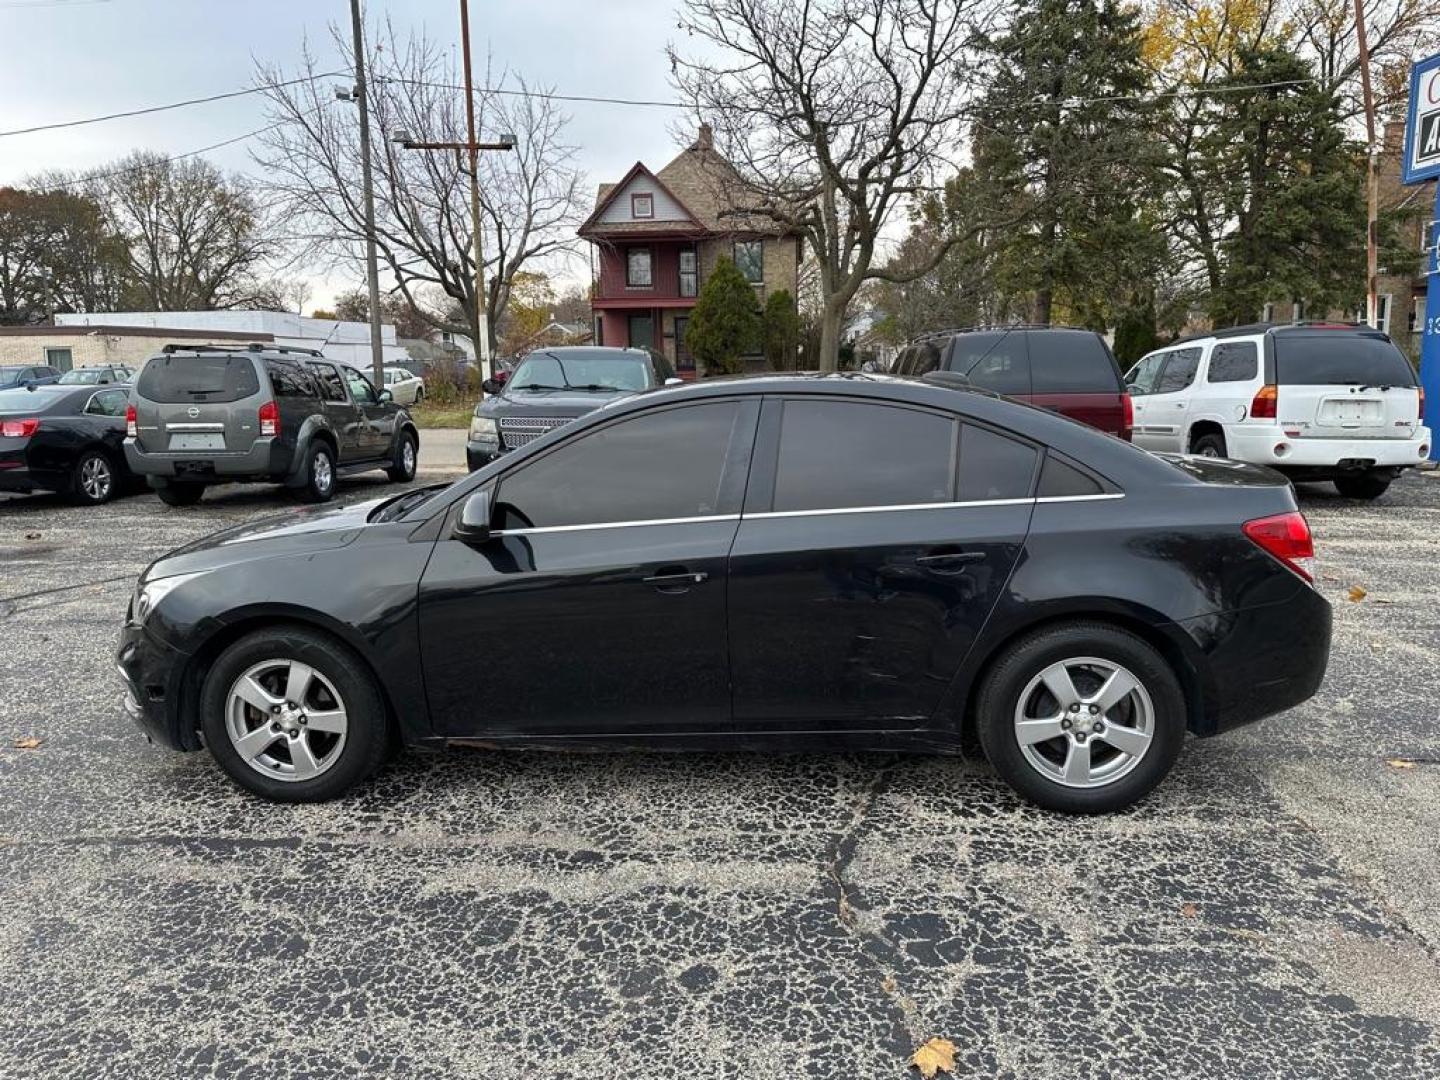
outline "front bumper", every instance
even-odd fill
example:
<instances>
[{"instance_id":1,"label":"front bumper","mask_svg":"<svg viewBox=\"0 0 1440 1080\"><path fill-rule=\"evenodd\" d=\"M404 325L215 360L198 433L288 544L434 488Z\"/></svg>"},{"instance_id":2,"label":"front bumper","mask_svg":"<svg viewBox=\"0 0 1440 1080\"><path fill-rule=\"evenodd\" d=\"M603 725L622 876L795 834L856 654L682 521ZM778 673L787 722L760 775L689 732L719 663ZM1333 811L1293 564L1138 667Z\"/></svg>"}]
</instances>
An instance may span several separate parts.
<instances>
[{"instance_id":1,"label":"front bumper","mask_svg":"<svg viewBox=\"0 0 1440 1080\"><path fill-rule=\"evenodd\" d=\"M466 459L468 470L472 472L484 467L505 454L508 450L501 448L497 440L486 440L478 441L467 438L466 447Z\"/></svg>"},{"instance_id":2,"label":"front bumper","mask_svg":"<svg viewBox=\"0 0 1440 1080\"><path fill-rule=\"evenodd\" d=\"M1231 458L1276 467L1337 467L1343 462L1364 462L1351 468L1405 467L1418 465L1426 460L1433 442L1432 433L1428 428L1418 427L1409 438L1373 438L1341 439L1286 436L1284 428L1274 425L1246 425L1231 426L1225 431L1227 453Z\"/></svg>"},{"instance_id":3,"label":"front bumper","mask_svg":"<svg viewBox=\"0 0 1440 1080\"><path fill-rule=\"evenodd\" d=\"M132 472L138 475L200 481L221 479L270 478L286 475L289 464L289 450L277 439L269 436L257 438L249 450L241 452L192 451L156 452L143 450L134 438L126 438L124 445L127 462Z\"/></svg>"},{"instance_id":4,"label":"front bumper","mask_svg":"<svg viewBox=\"0 0 1440 1080\"><path fill-rule=\"evenodd\" d=\"M186 658L183 654L151 637L143 628L128 619L121 631L116 654L116 669L124 688L123 710L150 740L174 750L198 750L202 745L192 725L188 732L180 722L183 693L183 676Z\"/></svg>"}]
</instances>

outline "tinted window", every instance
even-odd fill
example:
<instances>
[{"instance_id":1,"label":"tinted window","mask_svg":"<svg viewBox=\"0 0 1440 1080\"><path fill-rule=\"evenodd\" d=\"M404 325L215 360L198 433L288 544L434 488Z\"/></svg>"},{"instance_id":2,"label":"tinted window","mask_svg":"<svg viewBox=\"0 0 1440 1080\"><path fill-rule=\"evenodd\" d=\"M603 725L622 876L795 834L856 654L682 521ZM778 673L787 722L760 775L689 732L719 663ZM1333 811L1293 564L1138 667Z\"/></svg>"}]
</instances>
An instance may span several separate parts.
<instances>
[{"instance_id":1,"label":"tinted window","mask_svg":"<svg viewBox=\"0 0 1440 1080\"><path fill-rule=\"evenodd\" d=\"M1154 393L1166 393L1182 391L1192 384L1197 369L1201 352L1200 348L1188 348L1171 352L1154 389Z\"/></svg>"},{"instance_id":2,"label":"tinted window","mask_svg":"<svg viewBox=\"0 0 1440 1080\"><path fill-rule=\"evenodd\" d=\"M378 401L378 397L373 387L367 378L356 370L347 368L345 375L351 395L360 404L373 404Z\"/></svg>"},{"instance_id":3,"label":"tinted window","mask_svg":"<svg viewBox=\"0 0 1440 1080\"><path fill-rule=\"evenodd\" d=\"M515 389L549 389L642 390L652 385L647 354L617 350L578 350L573 351L548 351L533 353L526 357L506 386Z\"/></svg>"},{"instance_id":4,"label":"tinted window","mask_svg":"<svg viewBox=\"0 0 1440 1080\"><path fill-rule=\"evenodd\" d=\"M1062 497L1100 494L1104 491L1098 482L1087 474L1052 455L1048 456L1042 469L1037 494L1041 497Z\"/></svg>"},{"instance_id":5,"label":"tinted window","mask_svg":"<svg viewBox=\"0 0 1440 1080\"><path fill-rule=\"evenodd\" d=\"M143 368L137 387L139 395L149 400L164 403L174 403L195 401L232 402L257 394L260 389L252 358L243 355L182 356L165 355L152 358Z\"/></svg>"},{"instance_id":6,"label":"tinted window","mask_svg":"<svg viewBox=\"0 0 1440 1080\"><path fill-rule=\"evenodd\" d=\"M787 511L916 504L951 501L953 484L954 421L936 414L884 405L837 401L788 401L784 405L773 509Z\"/></svg>"},{"instance_id":7,"label":"tinted window","mask_svg":"<svg viewBox=\"0 0 1440 1080\"><path fill-rule=\"evenodd\" d=\"M111 381L111 373L109 369L101 368L77 368L65 373L58 380L59 385L92 385Z\"/></svg>"},{"instance_id":8,"label":"tinted window","mask_svg":"<svg viewBox=\"0 0 1440 1080\"><path fill-rule=\"evenodd\" d=\"M1024 336L1021 332L987 332L961 335L955 337L947 366L951 370L965 375L974 385L1000 393L1012 395L1027 395L1031 393L1031 369Z\"/></svg>"},{"instance_id":9,"label":"tinted window","mask_svg":"<svg viewBox=\"0 0 1440 1080\"><path fill-rule=\"evenodd\" d=\"M314 397L316 391L309 374L296 365L269 361L266 365L274 394L278 397Z\"/></svg>"},{"instance_id":10,"label":"tinted window","mask_svg":"<svg viewBox=\"0 0 1440 1080\"><path fill-rule=\"evenodd\" d=\"M333 402L346 402L347 400L343 381L338 371L333 365L325 364L311 364L311 370L314 374L323 400Z\"/></svg>"},{"instance_id":11,"label":"tinted window","mask_svg":"<svg viewBox=\"0 0 1440 1080\"><path fill-rule=\"evenodd\" d=\"M1057 393L1119 393L1119 381L1117 369L1105 342L1096 334L1085 331L1028 331L1032 384L1034 394Z\"/></svg>"},{"instance_id":12,"label":"tinted window","mask_svg":"<svg viewBox=\"0 0 1440 1080\"><path fill-rule=\"evenodd\" d=\"M1212 350L1207 376L1207 383L1217 383L1254 380L1258 373L1258 348L1255 342L1228 342L1216 344Z\"/></svg>"},{"instance_id":13,"label":"tinted window","mask_svg":"<svg viewBox=\"0 0 1440 1080\"><path fill-rule=\"evenodd\" d=\"M1274 335L1277 382L1281 384L1355 384L1375 386L1416 386L1415 371L1396 347L1386 338L1376 335L1320 331L1312 333L1286 333Z\"/></svg>"},{"instance_id":14,"label":"tinted window","mask_svg":"<svg viewBox=\"0 0 1440 1080\"><path fill-rule=\"evenodd\" d=\"M90 414L117 417L123 417L126 413L129 395L128 391L118 390L111 390L98 392L92 396L87 405L85 411Z\"/></svg>"},{"instance_id":15,"label":"tinted window","mask_svg":"<svg viewBox=\"0 0 1440 1080\"><path fill-rule=\"evenodd\" d=\"M1125 383L1132 393L1137 395L1151 393L1160 369L1168 354L1164 353L1156 353L1143 358L1126 374Z\"/></svg>"},{"instance_id":16,"label":"tinted window","mask_svg":"<svg viewBox=\"0 0 1440 1080\"><path fill-rule=\"evenodd\" d=\"M936 370L940 363L940 350L935 343L927 341L914 346L909 361L909 366L904 374L920 376Z\"/></svg>"},{"instance_id":17,"label":"tinted window","mask_svg":"<svg viewBox=\"0 0 1440 1080\"><path fill-rule=\"evenodd\" d=\"M1038 451L1031 446L967 423L963 428L960 451L958 501L978 501L998 499L1028 498L1031 494Z\"/></svg>"},{"instance_id":18,"label":"tinted window","mask_svg":"<svg viewBox=\"0 0 1440 1080\"><path fill-rule=\"evenodd\" d=\"M612 424L570 442L503 479L499 492L497 511L500 529L683 518L721 513L719 491L724 464L740 414L739 406L731 401L664 410Z\"/></svg>"}]
</instances>

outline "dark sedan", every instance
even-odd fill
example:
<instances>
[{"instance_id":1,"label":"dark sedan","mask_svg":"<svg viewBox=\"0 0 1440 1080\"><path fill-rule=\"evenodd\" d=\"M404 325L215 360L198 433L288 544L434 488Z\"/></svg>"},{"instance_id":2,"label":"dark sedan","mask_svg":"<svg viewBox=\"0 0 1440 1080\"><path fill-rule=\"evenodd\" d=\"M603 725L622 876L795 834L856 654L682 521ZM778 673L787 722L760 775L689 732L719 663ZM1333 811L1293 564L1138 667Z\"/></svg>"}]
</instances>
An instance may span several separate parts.
<instances>
[{"instance_id":1,"label":"dark sedan","mask_svg":"<svg viewBox=\"0 0 1440 1080\"><path fill-rule=\"evenodd\" d=\"M77 503L96 504L108 501L125 488L139 486L126 464L123 448L126 410L130 391L128 386L98 386L44 385L29 390L0 390L0 491L17 492L51 491L64 493Z\"/></svg>"},{"instance_id":2,"label":"dark sedan","mask_svg":"<svg viewBox=\"0 0 1440 1080\"><path fill-rule=\"evenodd\" d=\"M1204 737L1290 707L1315 693L1329 657L1330 607L1311 586L1311 536L1285 479L1259 467L1202 459L1166 461L1057 415L976 391L883 376L773 377L709 382L635 395L553 431L459 482L338 511L296 514L223 532L162 557L139 580L117 654L129 712L153 739L180 750L208 749L236 782L269 798L302 802L335 797L378 768L390 743L629 747L955 749L973 733L1002 777L1043 807L1080 812L1112 810L1138 800L1168 773L1188 732Z\"/></svg>"},{"instance_id":3,"label":"dark sedan","mask_svg":"<svg viewBox=\"0 0 1440 1080\"><path fill-rule=\"evenodd\" d=\"M45 365L0 365L0 390L54 384L60 379L61 373L55 368Z\"/></svg>"}]
</instances>

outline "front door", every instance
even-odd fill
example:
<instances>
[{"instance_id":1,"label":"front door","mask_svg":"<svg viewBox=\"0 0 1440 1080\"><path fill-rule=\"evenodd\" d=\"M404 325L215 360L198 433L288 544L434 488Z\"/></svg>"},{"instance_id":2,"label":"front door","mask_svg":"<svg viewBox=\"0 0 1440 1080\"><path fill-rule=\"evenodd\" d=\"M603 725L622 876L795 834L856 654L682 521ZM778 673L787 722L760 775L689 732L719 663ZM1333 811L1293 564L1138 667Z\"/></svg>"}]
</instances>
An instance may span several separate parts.
<instances>
[{"instance_id":1,"label":"front door","mask_svg":"<svg viewBox=\"0 0 1440 1080\"><path fill-rule=\"evenodd\" d=\"M628 318L629 336L629 347L655 347L655 323L652 313L637 314L631 313Z\"/></svg>"},{"instance_id":2,"label":"front door","mask_svg":"<svg viewBox=\"0 0 1440 1080\"><path fill-rule=\"evenodd\" d=\"M388 450L394 425L395 406L380 401L378 392L367 377L356 369L346 367L346 376L351 395L362 416L362 422L359 427L361 454L367 458L381 457Z\"/></svg>"},{"instance_id":3,"label":"front door","mask_svg":"<svg viewBox=\"0 0 1440 1080\"><path fill-rule=\"evenodd\" d=\"M676 366L677 372L681 377L689 379L695 376L695 361L686 344L686 335L688 331L689 315L683 316L677 315L674 319L674 332L676 351Z\"/></svg>"},{"instance_id":4,"label":"front door","mask_svg":"<svg viewBox=\"0 0 1440 1080\"><path fill-rule=\"evenodd\" d=\"M1201 348L1192 346L1163 353L1164 362L1150 392L1144 399L1143 426L1139 421L1132 437L1135 442L1147 449L1165 452L1186 452L1187 421L1192 387L1202 353Z\"/></svg>"},{"instance_id":5,"label":"front door","mask_svg":"<svg viewBox=\"0 0 1440 1080\"><path fill-rule=\"evenodd\" d=\"M1137 445L1150 449L1149 437L1147 404L1168 353L1158 352L1143 357L1126 374L1123 381L1132 401L1132 441Z\"/></svg>"},{"instance_id":6,"label":"front door","mask_svg":"<svg viewBox=\"0 0 1440 1080\"><path fill-rule=\"evenodd\" d=\"M939 412L867 401L767 401L756 460L730 567L730 638L736 726L756 730L924 728L1006 583L1027 534L1037 451L1033 446Z\"/></svg>"},{"instance_id":7,"label":"front door","mask_svg":"<svg viewBox=\"0 0 1440 1080\"><path fill-rule=\"evenodd\" d=\"M426 691L438 735L565 734L612 736L660 731L713 731L730 721L729 661L726 638L726 561L737 529L758 407L756 402L710 401L652 411L586 430L538 458L520 463L500 477L494 498L496 535L475 547L444 537L437 543L420 585L419 625Z\"/></svg>"}]
</instances>

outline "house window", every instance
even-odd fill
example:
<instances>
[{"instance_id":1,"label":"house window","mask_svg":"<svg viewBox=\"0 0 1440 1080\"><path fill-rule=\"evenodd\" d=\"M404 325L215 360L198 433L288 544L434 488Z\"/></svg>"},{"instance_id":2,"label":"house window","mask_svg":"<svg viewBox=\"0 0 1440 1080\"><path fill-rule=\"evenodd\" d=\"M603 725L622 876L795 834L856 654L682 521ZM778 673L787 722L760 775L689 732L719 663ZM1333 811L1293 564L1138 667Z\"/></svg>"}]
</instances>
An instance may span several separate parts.
<instances>
[{"instance_id":1,"label":"house window","mask_svg":"<svg viewBox=\"0 0 1440 1080\"><path fill-rule=\"evenodd\" d=\"M46 364L62 372L67 372L73 369L73 356L71 348L46 348L44 351Z\"/></svg>"},{"instance_id":2,"label":"house window","mask_svg":"<svg viewBox=\"0 0 1440 1080\"><path fill-rule=\"evenodd\" d=\"M679 284L679 296L684 297L695 297L697 293L697 255L695 250L680 250L678 260Z\"/></svg>"},{"instance_id":3,"label":"house window","mask_svg":"<svg viewBox=\"0 0 1440 1080\"><path fill-rule=\"evenodd\" d=\"M1274 321L1274 302L1267 302L1264 306L1262 312L1261 321L1265 323L1270 323Z\"/></svg>"},{"instance_id":4,"label":"house window","mask_svg":"<svg viewBox=\"0 0 1440 1080\"><path fill-rule=\"evenodd\" d=\"M652 193L633 193L631 197L631 214L633 219L652 219L654 215L653 197Z\"/></svg>"},{"instance_id":5,"label":"house window","mask_svg":"<svg viewBox=\"0 0 1440 1080\"><path fill-rule=\"evenodd\" d=\"M1380 294L1377 298L1377 328L1389 335L1391 322L1392 294Z\"/></svg>"},{"instance_id":6,"label":"house window","mask_svg":"<svg viewBox=\"0 0 1440 1080\"><path fill-rule=\"evenodd\" d=\"M649 288L653 286L652 273L652 251L648 248L631 248L627 250L626 267L626 287Z\"/></svg>"},{"instance_id":7,"label":"house window","mask_svg":"<svg viewBox=\"0 0 1440 1080\"><path fill-rule=\"evenodd\" d=\"M763 282L763 240L745 240L734 242L734 262L747 281L756 284Z\"/></svg>"},{"instance_id":8,"label":"house window","mask_svg":"<svg viewBox=\"0 0 1440 1080\"><path fill-rule=\"evenodd\" d=\"M1422 332L1425 316L1425 298L1423 296L1413 298L1412 306L1408 319L1408 330L1412 333Z\"/></svg>"}]
</instances>

